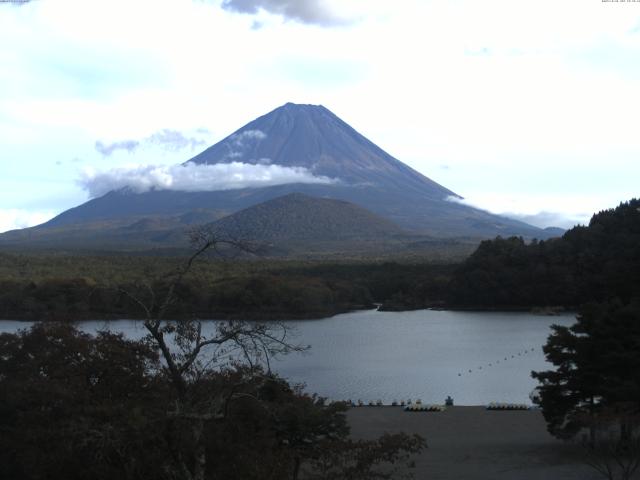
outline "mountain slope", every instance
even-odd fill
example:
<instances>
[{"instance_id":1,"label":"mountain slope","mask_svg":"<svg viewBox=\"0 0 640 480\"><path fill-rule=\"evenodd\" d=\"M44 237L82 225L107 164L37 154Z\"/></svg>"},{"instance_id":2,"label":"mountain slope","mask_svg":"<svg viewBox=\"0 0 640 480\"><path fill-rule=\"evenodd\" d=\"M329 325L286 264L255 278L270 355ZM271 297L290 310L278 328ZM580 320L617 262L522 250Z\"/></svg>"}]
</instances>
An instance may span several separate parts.
<instances>
[{"instance_id":1,"label":"mountain slope","mask_svg":"<svg viewBox=\"0 0 640 480\"><path fill-rule=\"evenodd\" d=\"M0 243L15 248L28 244L31 248L82 251L176 252L186 249L188 233L196 224L215 233L218 238L245 241L259 250L261 255L273 257L321 258L414 255L422 255L446 250L448 255L462 255L470 252L472 243L443 241L426 236L407 233L392 222L354 204L340 200L311 197L303 194L294 193L266 201L209 223L212 218L200 210L177 216L144 217L123 227L118 221L90 223L44 229L28 229L10 232L3 236Z\"/></svg>"},{"instance_id":2,"label":"mountain slope","mask_svg":"<svg viewBox=\"0 0 640 480\"><path fill-rule=\"evenodd\" d=\"M459 197L451 191L412 169L382 150L324 107L289 103L253 121L191 159L184 164L209 165L234 162L253 165L266 164L304 168L313 175L332 178L334 183L297 183L231 190L190 192L167 190L154 190L143 193L134 193L128 189L113 191L64 212L43 225L21 232L20 238L44 238L55 233L57 240L64 244L64 230L83 230L87 224L98 234L101 224L106 228L125 227L148 217L153 217L153 224L162 224L161 217L177 218L194 211L204 212L204 217L219 218L260 203L292 193L351 202L394 223L406 231L442 238L460 237L483 238L517 235L527 237L547 238L556 234L521 222L492 214L451 200ZM16 239L15 233L0 236L0 245L9 238ZM134 227L130 233L131 242L135 239ZM137 227L151 226L143 223Z\"/></svg>"},{"instance_id":3,"label":"mountain slope","mask_svg":"<svg viewBox=\"0 0 640 480\"><path fill-rule=\"evenodd\" d=\"M211 224L210 228L227 236L268 241L308 240L312 242L361 239L380 239L404 233L400 228L391 222L360 207L344 201L329 199L321 199L295 193L276 198L248 208L223 218Z\"/></svg>"},{"instance_id":4,"label":"mountain slope","mask_svg":"<svg viewBox=\"0 0 640 480\"><path fill-rule=\"evenodd\" d=\"M315 174L337 179L344 185L354 187L369 186L407 190L439 200L457 195L394 158L362 135L323 106L287 104L251 122L189 161L198 164L215 164L233 161L255 164L268 162L290 167L304 167Z\"/></svg>"}]
</instances>

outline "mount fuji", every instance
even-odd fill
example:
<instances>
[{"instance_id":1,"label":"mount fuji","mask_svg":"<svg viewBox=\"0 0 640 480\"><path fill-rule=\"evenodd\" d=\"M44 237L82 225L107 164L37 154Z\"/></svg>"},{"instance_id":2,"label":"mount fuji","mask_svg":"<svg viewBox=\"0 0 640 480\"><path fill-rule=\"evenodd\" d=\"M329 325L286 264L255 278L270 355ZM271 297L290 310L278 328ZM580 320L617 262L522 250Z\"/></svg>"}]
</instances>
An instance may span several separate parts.
<instances>
[{"instance_id":1,"label":"mount fuji","mask_svg":"<svg viewBox=\"0 0 640 480\"><path fill-rule=\"evenodd\" d=\"M0 245L14 244L70 248L77 245L128 249L163 245L163 239L176 237L168 234L198 223L210 223L245 209L282 196L298 194L313 198L337 200L354 204L411 235L424 235L430 238L457 238L478 239L514 235L541 239L557 235L556 229L541 229L522 222L477 209L459 202L462 197L411 168L381 149L323 106L288 103L256 119L182 164L185 172L204 170L214 175L238 168L255 172L294 172L289 181L286 174L282 179L223 185L224 179L199 180L195 185L182 183L183 187L155 185L143 190L122 186L64 212L40 226L0 234Z\"/></svg>"}]
</instances>

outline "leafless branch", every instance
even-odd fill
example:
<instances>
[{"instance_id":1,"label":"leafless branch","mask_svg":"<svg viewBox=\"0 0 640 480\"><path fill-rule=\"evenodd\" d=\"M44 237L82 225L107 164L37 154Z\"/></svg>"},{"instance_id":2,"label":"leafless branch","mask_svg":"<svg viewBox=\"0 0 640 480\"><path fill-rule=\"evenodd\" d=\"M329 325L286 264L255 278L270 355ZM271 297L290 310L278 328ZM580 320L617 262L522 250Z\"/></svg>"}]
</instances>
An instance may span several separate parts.
<instances>
[{"instance_id":1,"label":"leafless branch","mask_svg":"<svg viewBox=\"0 0 640 480\"><path fill-rule=\"evenodd\" d=\"M307 347L295 345L288 341L288 330L284 324L269 325L262 323L231 321L216 324L213 334L203 334L201 321L195 320L173 321L164 319L170 308L176 301L176 291L192 269L197 259L209 251L219 256L223 254L220 246L251 254L257 250L255 244L235 238L222 237L209 228L197 228L190 233L191 243L195 249L185 262L164 278L169 282L159 302L155 290L150 284L146 284L149 299L147 303L135 293L123 289L119 290L143 310L145 317L144 326L148 332L148 338L161 352L164 364L176 394L175 408L168 416L190 422L195 462L192 469L187 468L183 458L175 459L187 477L196 480L203 480L206 461L203 439L204 423L222 418L226 413L230 399L250 395L233 389L228 395L224 392L208 392L204 401L198 391L198 381L207 377L207 370L221 365L216 360L230 351L240 351L246 365L254 372L256 364L264 357L269 373L271 369L270 356L303 350ZM203 350L207 347L216 347L215 355L203 363ZM244 383L256 381L254 375Z\"/></svg>"}]
</instances>

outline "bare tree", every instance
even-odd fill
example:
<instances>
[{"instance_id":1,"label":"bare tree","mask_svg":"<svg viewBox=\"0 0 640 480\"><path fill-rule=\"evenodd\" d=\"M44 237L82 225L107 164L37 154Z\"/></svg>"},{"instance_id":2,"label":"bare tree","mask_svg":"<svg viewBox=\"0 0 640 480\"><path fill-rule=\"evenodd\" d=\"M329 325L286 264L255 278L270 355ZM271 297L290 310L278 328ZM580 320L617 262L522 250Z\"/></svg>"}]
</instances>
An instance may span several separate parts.
<instances>
[{"instance_id":1,"label":"bare tree","mask_svg":"<svg viewBox=\"0 0 640 480\"><path fill-rule=\"evenodd\" d=\"M176 320L166 318L169 308L177 302L176 290L191 270L196 260L208 253L220 254L224 250L251 253L255 251L255 245L236 239L223 237L217 232L204 228L197 228L190 233L191 242L195 250L188 259L166 278L167 285L160 294L150 283L145 286L146 294L144 298L127 290L120 290L144 311L143 325L148 332L147 340L160 351L164 369L174 392L174 404L168 416L186 427L193 450L187 459L178 449L172 449L178 469L172 476L188 480L204 480L207 464L205 430L206 423L224 418L227 404L234 395L242 395L234 388L229 391L207 391L207 395L201 395L198 388L209 373L230 364L251 366L249 375L254 382L257 370L252 368L266 363L266 371L270 373L269 359L276 355L304 350L308 348L292 343L289 329L282 323L271 322L265 323L234 320L215 322L211 330L205 332L202 322L196 319Z\"/></svg>"}]
</instances>

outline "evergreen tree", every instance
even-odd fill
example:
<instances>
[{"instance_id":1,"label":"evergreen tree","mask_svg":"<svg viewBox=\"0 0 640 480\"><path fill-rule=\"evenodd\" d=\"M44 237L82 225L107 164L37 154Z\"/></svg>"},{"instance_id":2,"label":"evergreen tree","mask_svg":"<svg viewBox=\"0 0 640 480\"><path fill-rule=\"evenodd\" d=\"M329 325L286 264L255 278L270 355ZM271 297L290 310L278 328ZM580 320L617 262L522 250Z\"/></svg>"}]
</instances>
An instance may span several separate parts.
<instances>
[{"instance_id":1,"label":"evergreen tree","mask_svg":"<svg viewBox=\"0 0 640 480\"><path fill-rule=\"evenodd\" d=\"M620 423L621 437L627 434L632 426L621 420L632 418L640 412L640 312L640 302L636 301L626 304L616 301L606 303L585 305L581 310L574 325L570 327L554 326L544 350L547 358L557 369L549 371L532 372L532 376L540 381L541 405L550 433L561 438L571 438L584 428L600 425L603 418ZM591 427L592 442L596 431ZM611 415L616 411L620 415Z\"/></svg>"}]
</instances>

